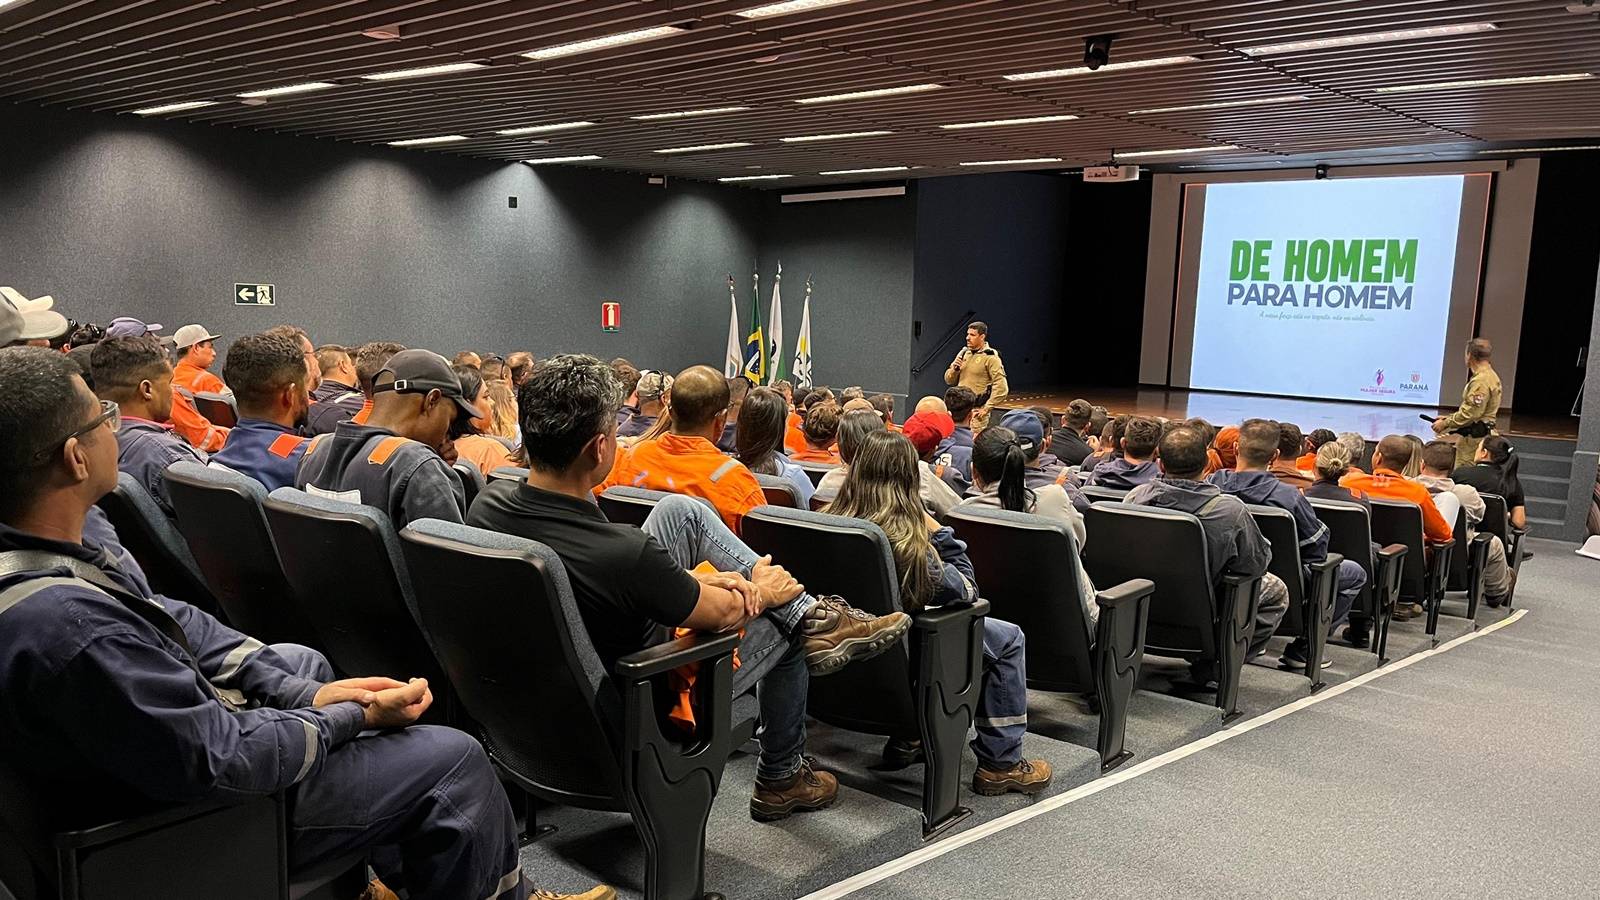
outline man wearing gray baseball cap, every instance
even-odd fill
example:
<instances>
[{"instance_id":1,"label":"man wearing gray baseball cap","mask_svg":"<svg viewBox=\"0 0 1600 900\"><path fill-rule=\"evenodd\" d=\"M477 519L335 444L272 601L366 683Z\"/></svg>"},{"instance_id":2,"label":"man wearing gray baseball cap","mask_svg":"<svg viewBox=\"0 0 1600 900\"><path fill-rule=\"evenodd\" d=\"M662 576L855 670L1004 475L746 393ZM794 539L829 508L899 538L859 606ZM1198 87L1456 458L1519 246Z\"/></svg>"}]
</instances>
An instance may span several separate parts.
<instances>
[{"instance_id":1,"label":"man wearing gray baseball cap","mask_svg":"<svg viewBox=\"0 0 1600 900\"><path fill-rule=\"evenodd\" d=\"M450 453L448 429L457 416L477 417L478 411L463 395L459 381L444 357L430 351L416 349L397 352L373 379L373 411L365 424L341 421L331 435L319 435L307 448L294 485L315 495L365 504L386 511L397 530L415 519L430 517L458 523L464 522L465 504L463 486L440 452Z\"/></svg>"}]
</instances>

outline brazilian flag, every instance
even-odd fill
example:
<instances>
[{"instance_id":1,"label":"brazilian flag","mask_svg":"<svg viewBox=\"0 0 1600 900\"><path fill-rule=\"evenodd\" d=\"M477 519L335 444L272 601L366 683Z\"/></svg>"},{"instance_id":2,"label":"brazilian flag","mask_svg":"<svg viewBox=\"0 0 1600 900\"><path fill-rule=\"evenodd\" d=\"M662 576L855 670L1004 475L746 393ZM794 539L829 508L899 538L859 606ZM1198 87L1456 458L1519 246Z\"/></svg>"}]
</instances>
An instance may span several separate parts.
<instances>
[{"instance_id":1,"label":"brazilian flag","mask_svg":"<svg viewBox=\"0 0 1600 900\"><path fill-rule=\"evenodd\" d=\"M766 370L766 346L761 319L759 289L758 287L752 305L751 330L746 339L743 375L757 385L764 383Z\"/></svg>"}]
</instances>

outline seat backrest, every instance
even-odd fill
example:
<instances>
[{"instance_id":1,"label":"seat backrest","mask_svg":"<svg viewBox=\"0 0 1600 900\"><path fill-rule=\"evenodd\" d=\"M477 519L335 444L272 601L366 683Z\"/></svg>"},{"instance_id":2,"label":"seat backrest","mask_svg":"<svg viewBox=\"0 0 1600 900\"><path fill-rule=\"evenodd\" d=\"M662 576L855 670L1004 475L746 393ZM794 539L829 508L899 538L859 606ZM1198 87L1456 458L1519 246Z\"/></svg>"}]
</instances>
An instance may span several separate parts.
<instances>
[{"instance_id":1,"label":"seat backrest","mask_svg":"<svg viewBox=\"0 0 1600 900\"><path fill-rule=\"evenodd\" d=\"M495 469L490 473L487 480L500 480L525 481L529 473L528 468L508 466L503 466Z\"/></svg>"},{"instance_id":2,"label":"seat backrest","mask_svg":"<svg viewBox=\"0 0 1600 900\"><path fill-rule=\"evenodd\" d=\"M863 520L764 505L747 513L742 522L743 540L758 552L770 554L814 595L841 594L852 606L878 616L901 610L896 571L889 542L877 525ZM907 642L902 641L873 660L857 662L832 675L811 681L808 710L812 716L839 726L870 733L912 736L917 733L917 715L910 688L912 672Z\"/></svg>"},{"instance_id":3,"label":"seat backrest","mask_svg":"<svg viewBox=\"0 0 1600 900\"><path fill-rule=\"evenodd\" d=\"M453 689L479 727L496 761L534 787L547 801L566 797L583 805L619 808L623 801L618 755L620 700L591 644L561 561L550 548L534 541L434 519L412 521L400 534L413 585L419 621Z\"/></svg>"},{"instance_id":4,"label":"seat backrest","mask_svg":"<svg viewBox=\"0 0 1600 900\"><path fill-rule=\"evenodd\" d=\"M1096 585L1115 585L1134 578L1150 579L1156 586L1150 602L1146 648L1151 653L1217 658L1216 630L1219 618L1208 562L1205 533L1199 519L1187 512L1113 502L1096 502L1085 515L1088 535L1084 556L1088 572Z\"/></svg>"},{"instance_id":5,"label":"seat backrest","mask_svg":"<svg viewBox=\"0 0 1600 900\"><path fill-rule=\"evenodd\" d=\"M481 471L476 466L469 463L456 462L452 467L463 487L465 503L463 508L469 510L475 498L485 485L486 481Z\"/></svg>"},{"instance_id":6,"label":"seat backrest","mask_svg":"<svg viewBox=\"0 0 1600 900\"><path fill-rule=\"evenodd\" d=\"M1270 545L1271 555L1268 571L1284 581L1288 589L1289 608L1279 627L1279 633L1303 633L1303 605L1305 589L1303 566L1300 556L1298 533L1293 516L1287 511L1280 508L1262 505L1246 504L1257 526Z\"/></svg>"},{"instance_id":7,"label":"seat backrest","mask_svg":"<svg viewBox=\"0 0 1600 900\"><path fill-rule=\"evenodd\" d=\"M677 495L666 492L628 486L615 486L606 489L597 499L598 505L608 520L614 523L641 526L657 503L664 498ZM701 503L717 514L716 507L706 497L693 496L689 498Z\"/></svg>"},{"instance_id":8,"label":"seat backrest","mask_svg":"<svg viewBox=\"0 0 1600 900\"><path fill-rule=\"evenodd\" d=\"M1422 602L1425 598L1425 567L1423 519L1422 509L1410 501L1371 498L1372 512L1371 524L1373 540L1380 545L1400 544L1409 548L1402 565L1400 597L1403 601Z\"/></svg>"},{"instance_id":9,"label":"seat backrest","mask_svg":"<svg viewBox=\"0 0 1600 900\"><path fill-rule=\"evenodd\" d=\"M804 507L799 494L794 485L785 477L756 473L756 478L763 491L766 503L770 505L798 509Z\"/></svg>"},{"instance_id":10,"label":"seat backrest","mask_svg":"<svg viewBox=\"0 0 1600 900\"><path fill-rule=\"evenodd\" d=\"M801 461L794 462L803 470L815 487L827 473L838 467L836 464Z\"/></svg>"},{"instance_id":11,"label":"seat backrest","mask_svg":"<svg viewBox=\"0 0 1600 900\"><path fill-rule=\"evenodd\" d=\"M1316 515L1329 529L1329 553L1339 553L1345 560L1353 560L1361 566L1366 578L1356 602L1356 608L1371 612L1373 608L1371 596L1375 578L1373 567L1371 522L1367 509L1359 503L1335 500L1310 499L1310 503Z\"/></svg>"},{"instance_id":12,"label":"seat backrest","mask_svg":"<svg viewBox=\"0 0 1600 900\"><path fill-rule=\"evenodd\" d=\"M334 667L351 676L382 675L404 681L411 677L437 677L439 669L414 619L412 594L398 539L385 512L371 507L315 496L287 486L271 492L263 506L288 581ZM468 582L461 590L475 590Z\"/></svg>"},{"instance_id":13,"label":"seat backrest","mask_svg":"<svg viewBox=\"0 0 1600 900\"><path fill-rule=\"evenodd\" d=\"M1468 567L1468 523L1465 507L1458 506L1453 529L1453 537L1456 549L1451 555L1447 578L1450 589L1457 590L1466 590L1469 578Z\"/></svg>"},{"instance_id":14,"label":"seat backrest","mask_svg":"<svg viewBox=\"0 0 1600 900\"><path fill-rule=\"evenodd\" d=\"M236 426L238 418L236 408L233 403L224 395L208 392L194 392L193 399L197 411L214 425L230 428Z\"/></svg>"},{"instance_id":15,"label":"seat backrest","mask_svg":"<svg viewBox=\"0 0 1600 900\"><path fill-rule=\"evenodd\" d=\"M1508 549L1510 546L1510 534L1507 502L1503 496L1497 494L1480 492L1485 504L1484 516L1479 525L1479 531L1497 536Z\"/></svg>"},{"instance_id":16,"label":"seat backrest","mask_svg":"<svg viewBox=\"0 0 1600 900\"><path fill-rule=\"evenodd\" d=\"M193 554L181 534L140 482L127 472L119 472L117 486L100 499L97 504L104 512L116 531L118 539L138 563L155 593L186 602L214 614L220 610L216 598L202 576Z\"/></svg>"},{"instance_id":17,"label":"seat backrest","mask_svg":"<svg viewBox=\"0 0 1600 900\"><path fill-rule=\"evenodd\" d=\"M316 646L316 636L284 575L262 507L268 493L259 481L221 466L210 466L183 460L166 469L165 476L169 494L178 517L178 527L227 618L235 628L266 643L292 642Z\"/></svg>"},{"instance_id":18,"label":"seat backrest","mask_svg":"<svg viewBox=\"0 0 1600 900\"><path fill-rule=\"evenodd\" d=\"M1102 486L1088 485L1081 488L1083 494L1092 501L1101 501L1120 502L1124 500L1129 491Z\"/></svg>"},{"instance_id":19,"label":"seat backrest","mask_svg":"<svg viewBox=\"0 0 1600 900\"><path fill-rule=\"evenodd\" d=\"M991 603L991 615L1018 625L1029 638L1027 664L1029 682L1050 690L1091 692L1096 689L1092 652L1093 631L1085 615L1075 564L1079 550L1066 523L1041 516L994 508L962 505L951 510L946 518L965 543L983 597Z\"/></svg>"}]
</instances>

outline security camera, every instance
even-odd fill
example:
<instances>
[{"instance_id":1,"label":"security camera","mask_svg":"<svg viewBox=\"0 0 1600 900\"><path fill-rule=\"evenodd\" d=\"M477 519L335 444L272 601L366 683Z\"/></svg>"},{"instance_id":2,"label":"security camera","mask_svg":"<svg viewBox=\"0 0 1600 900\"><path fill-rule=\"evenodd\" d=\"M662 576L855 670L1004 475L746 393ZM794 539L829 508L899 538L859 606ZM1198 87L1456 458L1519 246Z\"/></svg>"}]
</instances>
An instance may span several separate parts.
<instances>
[{"instance_id":1,"label":"security camera","mask_svg":"<svg viewBox=\"0 0 1600 900\"><path fill-rule=\"evenodd\" d=\"M1329 167L1325 164L1317 164L1314 169L1314 176L1316 180L1323 180L1327 178L1329 173Z\"/></svg>"},{"instance_id":2,"label":"security camera","mask_svg":"<svg viewBox=\"0 0 1600 900\"><path fill-rule=\"evenodd\" d=\"M1103 35L1086 38L1085 45L1084 64L1091 71L1099 69L1109 61L1111 46L1115 35Z\"/></svg>"}]
</instances>

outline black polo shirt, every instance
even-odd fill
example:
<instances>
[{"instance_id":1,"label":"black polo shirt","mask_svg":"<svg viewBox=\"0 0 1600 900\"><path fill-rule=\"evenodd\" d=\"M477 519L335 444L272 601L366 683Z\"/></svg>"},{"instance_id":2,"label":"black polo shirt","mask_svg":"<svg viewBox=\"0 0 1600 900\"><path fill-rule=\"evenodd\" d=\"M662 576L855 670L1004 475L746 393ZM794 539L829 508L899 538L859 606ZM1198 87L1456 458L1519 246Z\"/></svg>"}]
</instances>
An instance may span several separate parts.
<instances>
[{"instance_id":1,"label":"black polo shirt","mask_svg":"<svg viewBox=\"0 0 1600 900\"><path fill-rule=\"evenodd\" d=\"M679 565L654 538L635 527L610 523L594 502L536 488L523 482L496 480L481 490L468 515L466 524L534 540L549 546L563 562L590 639L609 672L617 659L667 639L670 627L681 625L696 608L700 584Z\"/></svg>"},{"instance_id":2,"label":"black polo shirt","mask_svg":"<svg viewBox=\"0 0 1600 900\"><path fill-rule=\"evenodd\" d=\"M1501 495L1506 501L1508 512L1517 507L1526 505L1525 495L1519 480L1508 484L1502 468L1486 461L1457 468L1452 475L1452 480L1460 484L1470 485L1482 493L1493 493Z\"/></svg>"},{"instance_id":3,"label":"black polo shirt","mask_svg":"<svg viewBox=\"0 0 1600 900\"><path fill-rule=\"evenodd\" d=\"M1080 465L1093 452L1083 438L1077 431L1063 427L1052 431L1050 449L1065 465Z\"/></svg>"}]
</instances>

